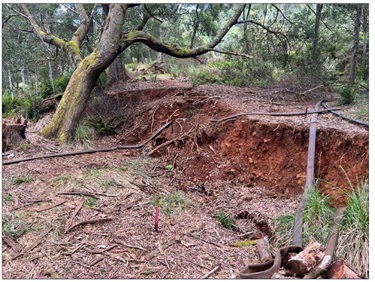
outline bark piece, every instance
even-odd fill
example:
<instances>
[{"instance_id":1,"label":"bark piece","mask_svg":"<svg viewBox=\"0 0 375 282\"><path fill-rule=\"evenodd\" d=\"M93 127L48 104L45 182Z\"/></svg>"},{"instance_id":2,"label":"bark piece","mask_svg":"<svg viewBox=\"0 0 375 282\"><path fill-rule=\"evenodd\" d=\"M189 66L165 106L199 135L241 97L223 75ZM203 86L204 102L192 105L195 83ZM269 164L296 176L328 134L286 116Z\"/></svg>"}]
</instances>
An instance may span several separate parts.
<instances>
[{"instance_id":1,"label":"bark piece","mask_svg":"<svg viewBox=\"0 0 375 282\"><path fill-rule=\"evenodd\" d=\"M301 275L306 273L317 266L323 258L325 253L325 246L317 242L312 242L308 244L304 250L289 260L287 264L295 273Z\"/></svg>"},{"instance_id":2,"label":"bark piece","mask_svg":"<svg viewBox=\"0 0 375 282\"><path fill-rule=\"evenodd\" d=\"M256 246L257 246L261 262L266 262L272 260L272 255L270 252L270 248L268 242L265 238L261 238L256 241Z\"/></svg>"},{"instance_id":3,"label":"bark piece","mask_svg":"<svg viewBox=\"0 0 375 282\"><path fill-rule=\"evenodd\" d=\"M358 279L361 277L353 270L342 260L338 260L334 262L327 268L327 269L324 274L324 278L329 279Z\"/></svg>"}]
</instances>

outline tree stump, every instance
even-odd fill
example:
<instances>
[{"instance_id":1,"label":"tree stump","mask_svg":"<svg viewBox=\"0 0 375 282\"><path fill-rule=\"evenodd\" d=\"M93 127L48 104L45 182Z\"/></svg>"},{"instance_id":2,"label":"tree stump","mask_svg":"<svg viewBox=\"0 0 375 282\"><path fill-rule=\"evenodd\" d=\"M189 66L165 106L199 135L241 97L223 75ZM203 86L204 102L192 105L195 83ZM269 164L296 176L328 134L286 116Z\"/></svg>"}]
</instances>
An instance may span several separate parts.
<instances>
[{"instance_id":1,"label":"tree stump","mask_svg":"<svg viewBox=\"0 0 375 282\"><path fill-rule=\"evenodd\" d=\"M8 147L11 147L18 144L22 141L26 139L25 132L27 125L27 120L21 117L16 117L12 119L3 119L2 124L2 152L4 153Z\"/></svg>"}]
</instances>

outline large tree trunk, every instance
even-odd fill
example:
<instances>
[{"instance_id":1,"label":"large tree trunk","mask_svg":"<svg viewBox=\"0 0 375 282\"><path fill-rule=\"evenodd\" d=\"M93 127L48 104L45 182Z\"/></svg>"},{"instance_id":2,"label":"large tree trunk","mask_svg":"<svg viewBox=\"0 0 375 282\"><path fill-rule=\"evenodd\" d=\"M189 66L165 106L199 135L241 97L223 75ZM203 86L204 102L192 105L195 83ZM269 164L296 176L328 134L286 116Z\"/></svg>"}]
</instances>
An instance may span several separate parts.
<instances>
[{"instance_id":1,"label":"large tree trunk","mask_svg":"<svg viewBox=\"0 0 375 282\"><path fill-rule=\"evenodd\" d=\"M68 142L73 135L74 130L80 119L86 106L93 88L99 75L111 64L119 53L121 31L127 6L110 4L109 12L103 34L99 43L99 47L92 53L79 63L71 78L60 103L50 123L44 128L42 132L45 137L56 137L59 142Z\"/></svg>"},{"instance_id":2,"label":"large tree trunk","mask_svg":"<svg viewBox=\"0 0 375 282\"><path fill-rule=\"evenodd\" d=\"M316 7L316 12L315 25L314 32L313 51L313 58L314 62L318 63L318 48L319 34L320 20L323 7L323 4L317 4Z\"/></svg>"},{"instance_id":3,"label":"large tree trunk","mask_svg":"<svg viewBox=\"0 0 375 282\"><path fill-rule=\"evenodd\" d=\"M122 55L120 55L116 57L116 58L108 68L107 71L107 80L106 85L109 86L119 81L126 80L130 78L125 68Z\"/></svg>"},{"instance_id":4,"label":"large tree trunk","mask_svg":"<svg viewBox=\"0 0 375 282\"><path fill-rule=\"evenodd\" d=\"M360 21L362 14L362 5L358 3L357 8L357 13L354 28L354 36L353 43L352 56L350 70L349 84L354 84L355 82L356 74L356 70L358 59L357 53L358 51L359 41L359 37L361 21Z\"/></svg>"}]
</instances>

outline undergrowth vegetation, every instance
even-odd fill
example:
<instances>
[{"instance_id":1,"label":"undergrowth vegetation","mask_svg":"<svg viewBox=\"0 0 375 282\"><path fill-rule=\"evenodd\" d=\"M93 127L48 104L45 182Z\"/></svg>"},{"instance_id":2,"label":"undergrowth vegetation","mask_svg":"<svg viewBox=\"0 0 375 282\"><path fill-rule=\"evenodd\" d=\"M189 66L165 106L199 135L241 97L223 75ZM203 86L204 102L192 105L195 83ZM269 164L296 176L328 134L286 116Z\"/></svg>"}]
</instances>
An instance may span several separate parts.
<instances>
[{"instance_id":1,"label":"undergrowth vegetation","mask_svg":"<svg viewBox=\"0 0 375 282\"><path fill-rule=\"evenodd\" d=\"M352 189L349 193L346 210L340 222L339 229L339 235L335 254L335 258L339 258L343 259L355 267L364 277L368 277L369 267L369 204L368 181L364 181L361 185ZM321 244L325 244L328 238L329 230L333 223L334 215L334 210L331 206L329 197L319 193L318 189L314 188L308 194L308 200L303 215L303 244L306 245L312 241L320 242ZM274 219L273 220L274 231L273 244L278 247L282 247L292 244L293 234L294 214L286 214Z\"/></svg>"}]
</instances>

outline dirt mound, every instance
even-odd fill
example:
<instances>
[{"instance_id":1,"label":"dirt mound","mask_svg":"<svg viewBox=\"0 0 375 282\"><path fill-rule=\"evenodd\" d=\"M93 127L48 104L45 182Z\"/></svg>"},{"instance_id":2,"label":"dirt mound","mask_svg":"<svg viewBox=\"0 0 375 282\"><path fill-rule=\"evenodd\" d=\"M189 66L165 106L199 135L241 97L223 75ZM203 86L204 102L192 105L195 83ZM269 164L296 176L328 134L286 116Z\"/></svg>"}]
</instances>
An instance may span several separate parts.
<instances>
[{"instance_id":1,"label":"dirt mound","mask_svg":"<svg viewBox=\"0 0 375 282\"><path fill-rule=\"evenodd\" d=\"M123 100L134 100L129 110L122 118L135 121L124 128L121 140L124 143L132 143L144 140L157 128L173 118L186 118L186 120L177 122L156 138L152 144L153 150L147 154L164 159L165 162L172 163L184 171L186 178L198 182L205 182L213 179L228 180L235 180L246 185L265 186L276 194L297 195L302 193L305 181L310 118L305 116L283 117L257 116L244 116L236 119L215 123L211 122L212 117L219 118L244 111L249 112L304 112L306 108L313 109L316 96L309 97L310 101L296 101L292 103L286 98L276 104L265 102L269 99L270 93L255 89L226 87L209 85L193 89L185 88L147 89L134 96L134 91L124 91L121 96ZM321 191L330 195L338 206L345 204L346 191L368 174L368 131L327 114L319 116L317 137L315 171ZM320 99L328 96L332 99L333 94L324 92L317 95ZM257 97L257 103L253 98Z\"/></svg>"}]
</instances>

